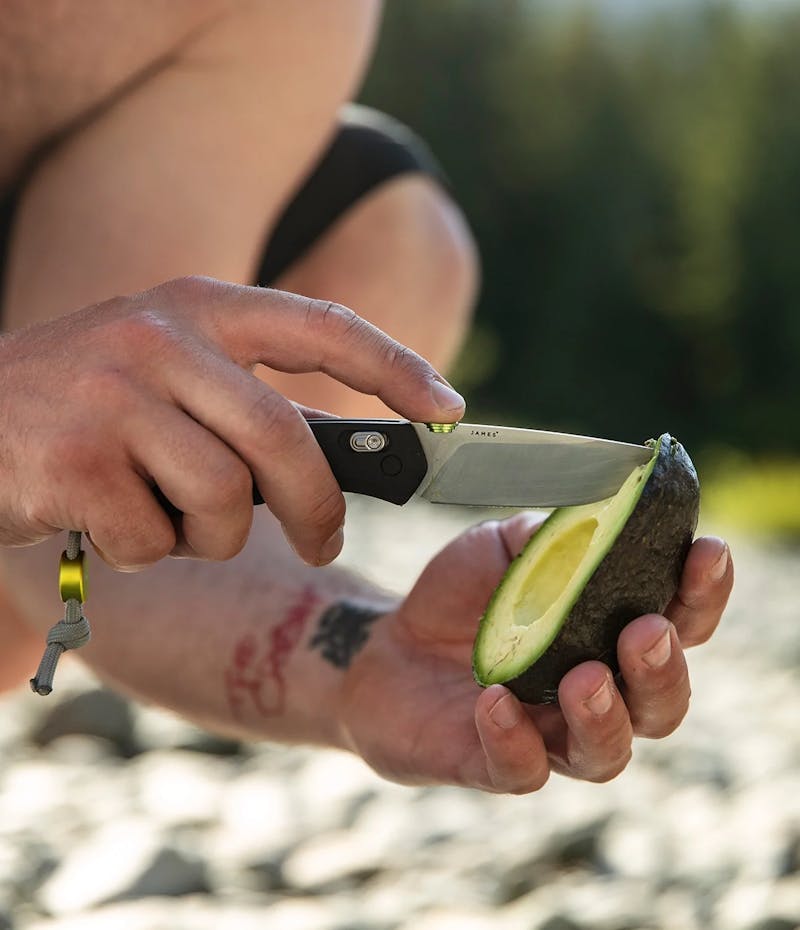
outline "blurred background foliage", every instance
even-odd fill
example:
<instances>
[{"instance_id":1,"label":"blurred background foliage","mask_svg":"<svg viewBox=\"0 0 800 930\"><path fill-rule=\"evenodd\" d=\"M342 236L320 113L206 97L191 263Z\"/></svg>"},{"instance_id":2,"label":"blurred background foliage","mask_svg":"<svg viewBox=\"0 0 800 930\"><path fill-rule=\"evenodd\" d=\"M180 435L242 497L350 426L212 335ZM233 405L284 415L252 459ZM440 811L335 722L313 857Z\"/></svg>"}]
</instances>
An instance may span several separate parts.
<instances>
[{"instance_id":1,"label":"blurred background foliage","mask_svg":"<svg viewBox=\"0 0 800 930\"><path fill-rule=\"evenodd\" d=\"M388 4L378 51L361 99L406 121L428 141L442 164L480 243L484 281L476 324L453 379L469 400L469 417L640 441L665 429L680 437L711 482L708 498L745 525L800 536L800 5L741 8L720 2L659 6L626 18L605 15L590 5L524 0L399 0Z\"/></svg>"}]
</instances>

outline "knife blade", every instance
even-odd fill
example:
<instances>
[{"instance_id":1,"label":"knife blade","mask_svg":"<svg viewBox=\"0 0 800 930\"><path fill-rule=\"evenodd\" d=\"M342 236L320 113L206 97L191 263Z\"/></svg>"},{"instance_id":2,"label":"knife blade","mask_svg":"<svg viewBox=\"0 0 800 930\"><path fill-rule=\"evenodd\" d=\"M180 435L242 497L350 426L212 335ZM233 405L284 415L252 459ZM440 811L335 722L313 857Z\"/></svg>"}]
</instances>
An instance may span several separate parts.
<instances>
[{"instance_id":1,"label":"knife blade","mask_svg":"<svg viewBox=\"0 0 800 930\"><path fill-rule=\"evenodd\" d=\"M552 507L592 502L614 495L634 468L650 460L653 451L643 446L584 436L520 428L462 423L455 426L415 423L404 420L309 419L308 423L342 490L356 492L403 505L415 494L434 503L489 506ZM254 488L254 503L264 502Z\"/></svg>"}]
</instances>

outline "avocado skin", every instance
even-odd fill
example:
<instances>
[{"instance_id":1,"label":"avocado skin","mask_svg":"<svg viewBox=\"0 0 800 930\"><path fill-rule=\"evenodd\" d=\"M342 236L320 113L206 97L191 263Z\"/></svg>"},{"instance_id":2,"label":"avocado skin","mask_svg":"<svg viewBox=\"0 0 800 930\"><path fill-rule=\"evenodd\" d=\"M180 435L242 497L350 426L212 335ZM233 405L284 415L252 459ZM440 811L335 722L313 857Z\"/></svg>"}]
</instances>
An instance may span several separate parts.
<instances>
[{"instance_id":1,"label":"avocado skin","mask_svg":"<svg viewBox=\"0 0 800 930\"><path fill-rule=\"evenodd\" d=\"M691 545L699 514L699 485L695 468L682 446L667 433L659 439L659 453L652 472L631 515L606 556L587 583L558 634L545 653L531 666L518 676L504 684L523 702L535 704L557 703L559 682L570 669L587 660L602 660L616 674L619 669L616 644L623 627L636 618L647 613L662 613L677 591L684 563Z\"/></svg>"}]
</instances>

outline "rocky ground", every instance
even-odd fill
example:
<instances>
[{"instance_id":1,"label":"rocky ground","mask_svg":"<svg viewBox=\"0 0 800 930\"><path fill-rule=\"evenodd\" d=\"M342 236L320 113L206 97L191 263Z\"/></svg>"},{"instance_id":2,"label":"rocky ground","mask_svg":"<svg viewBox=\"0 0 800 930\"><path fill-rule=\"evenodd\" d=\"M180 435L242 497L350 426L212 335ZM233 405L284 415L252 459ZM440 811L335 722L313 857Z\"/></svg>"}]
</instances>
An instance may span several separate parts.
<instances>
[{"instance_id":1,"label":"rocky ground","mask_svg":"<svg viewBox=\"0 0 800 930\"><path fill-rule=\"evenodd\" d=\"M800 927L800 630L797 601L800 553L733 541L738 583L724 626L710 644L691 653L694 694L691 713L678 732L662 742L640 742L628 771L608 785L596 786L555 778L538 794L522 798L489 796L457 789L410 789L387 784L347 754L263 745L243 746L215 738L158 711L135 706L107 693L73 663L59 671L58 692L45 701L24 691L0 702L0 930L404 930L790 930ZM378 509L358 503L360 518L350 517L346 558L391 587L404 588L432 553L476 514L435 508Z\"/></svg>"}]
</instances>

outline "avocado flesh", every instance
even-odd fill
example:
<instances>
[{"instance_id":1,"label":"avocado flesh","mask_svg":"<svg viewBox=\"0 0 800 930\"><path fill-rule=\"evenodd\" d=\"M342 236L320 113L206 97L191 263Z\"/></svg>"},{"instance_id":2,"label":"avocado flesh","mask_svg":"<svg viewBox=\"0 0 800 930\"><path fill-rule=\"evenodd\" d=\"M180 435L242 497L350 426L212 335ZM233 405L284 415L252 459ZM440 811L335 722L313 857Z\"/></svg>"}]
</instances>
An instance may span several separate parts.
<instances>
[{"instance_id":1,"label":"avocado flesh","mask_svg":"<svg viewBox=\"0 0 800 930\"><path fill-rule=\"evenodd\" d=\"M644 613L662 612L677 589L683 564L696 526L699 503L699 488L694 467L680 444L667 434L648 443L654 451L650 461L634 469L616 496L595 503L556 509L510 566L491 598L476 635L473 663L476 680L483 686L502 682L523 700L532 703L556 702L558 683L568 670L586 659L600 659L617 671L616 641L624 625Z\"/></svg>"}]
</instances>

